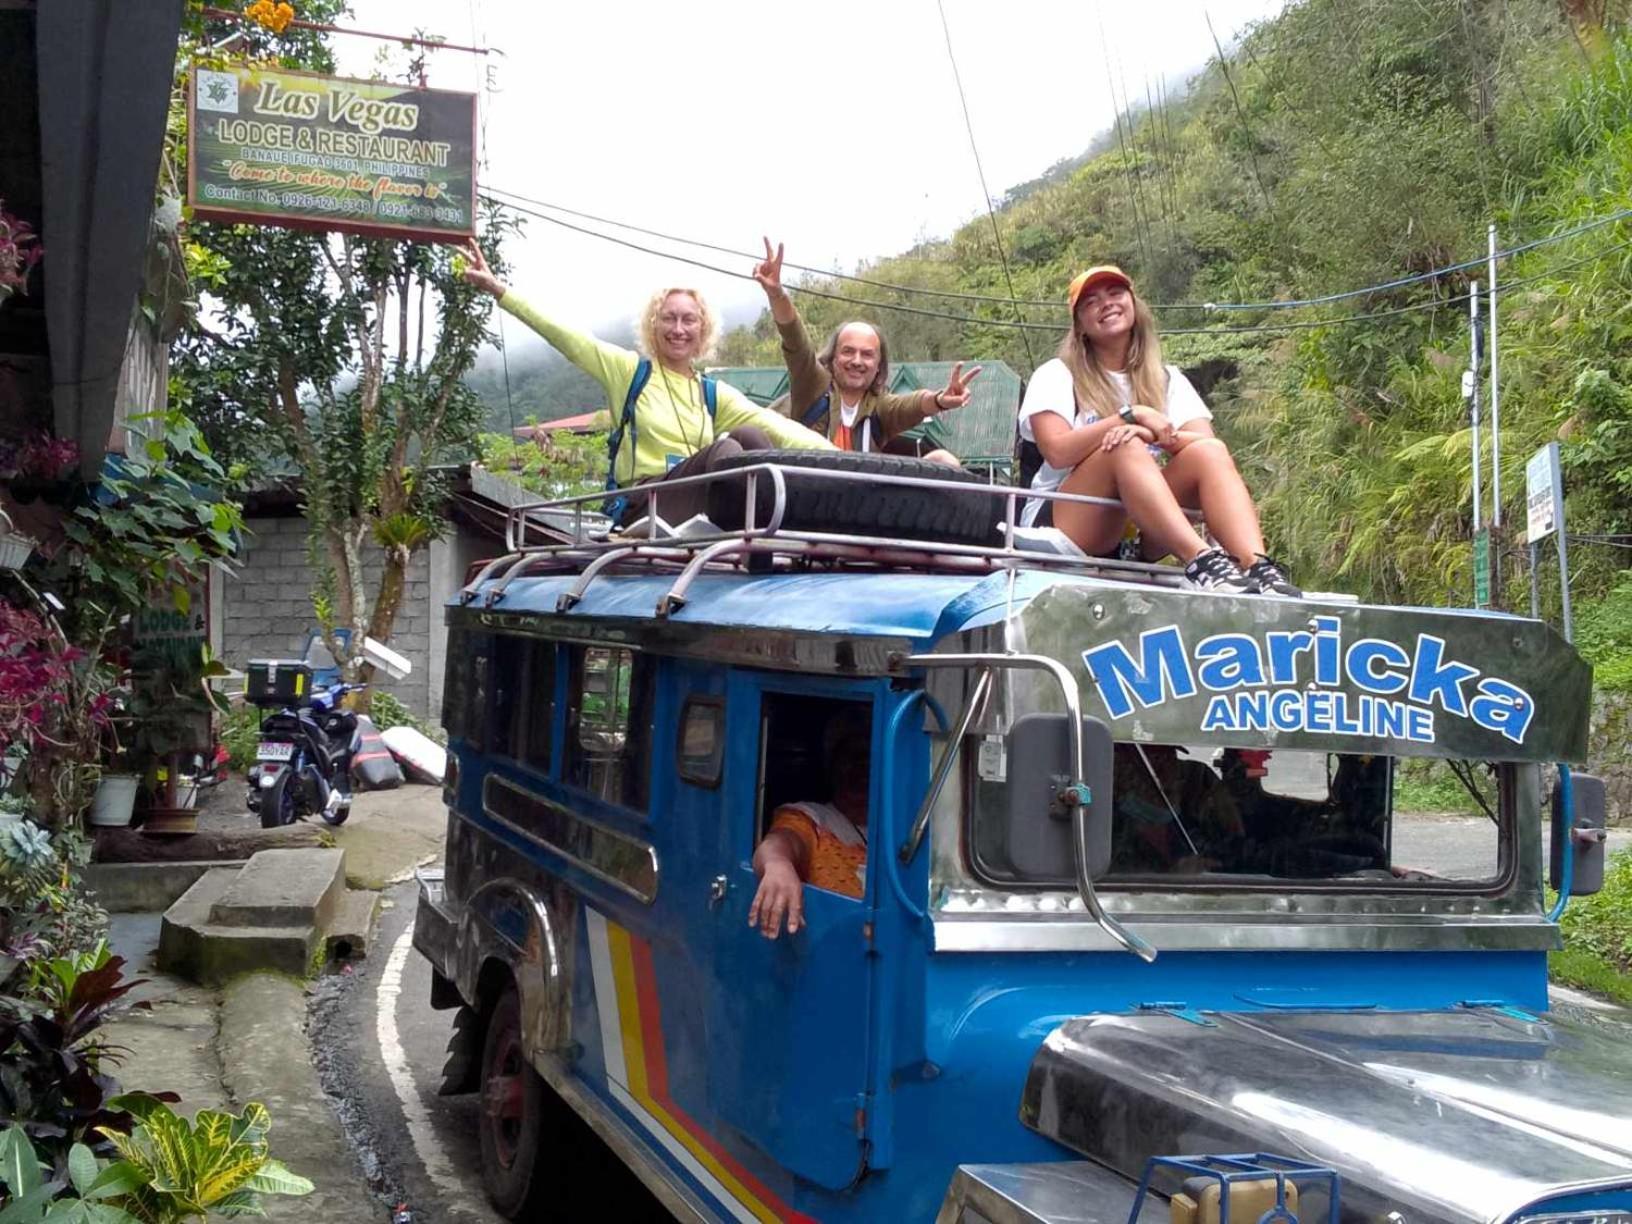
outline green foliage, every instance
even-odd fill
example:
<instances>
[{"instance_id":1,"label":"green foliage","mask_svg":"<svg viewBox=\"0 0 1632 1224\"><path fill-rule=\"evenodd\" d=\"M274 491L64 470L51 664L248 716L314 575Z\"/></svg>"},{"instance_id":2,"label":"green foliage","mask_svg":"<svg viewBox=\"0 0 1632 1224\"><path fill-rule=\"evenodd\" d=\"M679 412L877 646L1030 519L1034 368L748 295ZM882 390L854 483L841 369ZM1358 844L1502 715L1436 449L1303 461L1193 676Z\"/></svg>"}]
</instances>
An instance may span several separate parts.
<instances>
[{"instance_id":1,"label":"green foliage","mask_svg":"<svg viewBox=\"0 0 1632 1224\"><path fill-rule=\"evenodd\" d=\"M0 1224L138 1224L137 1218L107 1200L125 1192L128 1179L123 1172L97 1158L88 1146L76 1143L68 1150L65 1179L43 1163L22 1128L11 1125L0 1132Z\"/></svg>"},{"instance_id":2,"label":"green foliage","mask_svg":"<svg viewBox=\"0 0 1632 1224\"><path fill-rule=\"evenodd\" d=\"M255 761L259 742L262 711L252 706L243 705L233 708L224 721L221 732L222 742L229 755L229 766L234 772L245 773Z\"/></svg>"},{"instance_id":3,"label":"green foliage","mask_svg":"<svg viewBox=\"0 0 1632 1224\"><path fill-rule=\"evenodd\" d=\"M1632 568L1622 572L1616 584L1601 601L1585 605L1577 612L1575 620L1575 644L1583 656L1594 665L1594 682L1601 689L1627 691L1632 690Z\"/></svg>"},{"instance_id":4,"label":"green foliage","mask_svg":"<svg viewBox=\"0 0 1632 1224\"><path fill-rule=\"evenodd\" d=\"M177 409L134 418L131 423L137 433L119 472L103 474L99 498L78 507L64 529L76 548L62 553L54 585L75 602L128 613L151 606L157 596L184 614L190 609L190 588L200 580L210 564L230 560L236 553L244 526L240 507L232 496L241 489L241 474L227 471L217 462L198 428Z\"/></svg>"},{"instance_id":5,"label":"green foliage","mask_svg":"<svg viewBox=\"0 0 1632 1224\"><path fill-rule=\"evenodd\" d=\"M1603 889L1592 896L1571 898L1560 920L1567 948L1593 958L1613 972L1632 979L1632 851L1624 850L1612 857L1606 866ZM1628 980L1627 994L1632 997L1632 981Z\"/></svg>"},{"instance_id":6,"label":"green foliage","mask_svg":"<svg viewBox=\"0 0 1632 1224\"><path fill-rule=\"evenodd\" d=\"M130 1134L108 1134L121 1158L104 1175L119 1189L108 1197L144 1224L178 1224L216 1214L226 1216L265 1214L262 1200L265 1195L304 1196L315 1187L271 1157L267 1136L272 1122L265 1106L251 1101L240 1114L201 1109L191 1123L155 1098L132 1094L117 1101L138 1120Z\"/></svg>"},{"instance_id":7,"label":"green foliage","mask_svg":"<svg viewBox=\"0 0 1632 1224\"><path fill-rule=\"evenodd\" d=\"M10 1002L0 1022L0 1122L15 1126L56 1163L68 1158L70 1148L77 1143L105 1146L107 1132L129 1130L133 1116L114 1099L120 1088L104 1067L117 1053L100 1038L99 1030L109 1014L140 981L124 978L124 961L100 945L89 952L39 961L31 967L27 991Z\"/></svg>"},{"instance_id":8,"label":"green foliage","mask_svg":"<svg viewBox=\"0 0 1632 1224\"><path fill-rule=\"evenodd\" d=\"M67 826L50 833L26 819L0 828L0 951L15 956L43 957L68 956L97 947L108 928L108 917L84 886L80 871L89 860L90 842L76 830Z\"/></svg>"},{"instance_id":9,"label":"green foliage","mask_svg":"<svg viewBox=\"0 0 1632 1224\"><path fill-rule=\"evenodd\" d=\"M396 726L407 726L428 736L437 737L440 733L417 717L394 695L385 691L375 692L369 714L377 729L383 731Z\"/></svg>"},{"instance_id":10,"label":"green foliage","mask_svg":"<svg viewBox=\"0 0 1632 1224\"><path fill-rule=\"evenodd\" d=\"M477 438L478 457L485 468L545 497L564 497L597 492L604 488L607 448L606 434L602 432L581 435L562 430L545 431L539 440L517 439L507 435L484 433Z\"/></svg>"}]
</instances>

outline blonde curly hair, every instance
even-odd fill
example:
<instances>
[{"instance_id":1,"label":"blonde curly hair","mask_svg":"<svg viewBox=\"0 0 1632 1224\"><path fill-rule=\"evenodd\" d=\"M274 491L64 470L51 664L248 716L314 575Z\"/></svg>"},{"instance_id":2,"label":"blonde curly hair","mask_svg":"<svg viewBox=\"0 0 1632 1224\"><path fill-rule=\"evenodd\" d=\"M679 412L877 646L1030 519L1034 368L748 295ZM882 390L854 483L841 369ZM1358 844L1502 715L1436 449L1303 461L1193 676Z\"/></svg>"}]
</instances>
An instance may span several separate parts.
<instances>
[{"instance_id":1,"label":"blonde curly hair","mask_svg":"<svg viewBox=\"0 0 1632 1224\"><path fill-rule=\"evenodd\" d=\"M660 314L669 297L678 294L690 295L694 300L701 318L700 344L693 361L705 361L714 357L721 335L720 318L698 289L686 287L669 287L656 290L650 297L636 322L637 347L644 356L656 361L659 350L657 327Z\"/></svg>"}]
</instances>

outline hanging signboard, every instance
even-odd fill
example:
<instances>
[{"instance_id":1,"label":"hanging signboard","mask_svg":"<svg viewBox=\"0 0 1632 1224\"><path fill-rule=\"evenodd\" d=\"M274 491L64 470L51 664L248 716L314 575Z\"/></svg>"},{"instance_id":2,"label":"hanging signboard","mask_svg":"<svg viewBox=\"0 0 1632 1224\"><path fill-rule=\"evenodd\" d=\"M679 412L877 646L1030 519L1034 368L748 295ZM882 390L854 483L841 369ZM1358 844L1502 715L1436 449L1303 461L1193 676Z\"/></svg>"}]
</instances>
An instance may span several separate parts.
<instances>
[{"instance_id":1,"label":"hanging signboard","mask_svg":"<svg viewBox=\"0 0 1632 1224\"><path fill-rule=\"evenodd\" d=\"M188 133L188 200L198 218L434 241L455 241L474 234L476 96L469 94L250 67L195 68L192 76Z\"/></svg>"},{"instance_id":2,"label":"hanging signboard","mask_svg":"<svg viewBox=\"0 0 1632 1224\"><path fill-rule=\"evenodd\" d=\"M1560 520L1559 508L1562 501L1558 443L1554 442L1536 451L1526 465L1527 517L1527 542L1535 543L1556 531Z\"/></svg>"}]
</instances>

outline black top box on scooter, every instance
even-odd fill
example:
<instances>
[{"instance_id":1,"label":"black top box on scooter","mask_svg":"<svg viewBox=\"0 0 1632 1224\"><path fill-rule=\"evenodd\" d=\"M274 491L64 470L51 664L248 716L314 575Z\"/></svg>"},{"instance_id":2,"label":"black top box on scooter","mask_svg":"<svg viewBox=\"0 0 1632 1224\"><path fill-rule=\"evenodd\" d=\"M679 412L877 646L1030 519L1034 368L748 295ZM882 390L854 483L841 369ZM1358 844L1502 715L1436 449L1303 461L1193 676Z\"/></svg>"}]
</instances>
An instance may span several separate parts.
<instances>
[{"instance_id":1,"label":"black top box on scooter","mask_svg":"<svg viewBox=\"0 0 1632 1224\"><path fill-rule=\"evenodd\" d=\"M251 704L258 706L268 705L291 706L303 704L310 696L312 689L312 667L303 660L251 660L247 665L246 699Z\"/></svg>"}]
</instances>

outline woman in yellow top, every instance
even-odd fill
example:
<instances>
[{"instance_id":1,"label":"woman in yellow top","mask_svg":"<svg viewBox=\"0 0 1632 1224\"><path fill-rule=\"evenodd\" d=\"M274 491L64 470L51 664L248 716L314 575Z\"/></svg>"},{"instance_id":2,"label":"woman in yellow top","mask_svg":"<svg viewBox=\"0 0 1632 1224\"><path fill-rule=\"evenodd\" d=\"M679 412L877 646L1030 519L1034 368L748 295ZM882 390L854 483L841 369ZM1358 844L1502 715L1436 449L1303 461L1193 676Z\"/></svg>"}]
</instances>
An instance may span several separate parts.
<instances>
[{"instance_id":1,"label":"woman in yellow top","mask_svg":"<svg viewBox=\"0 0 1632 1224\"><path fill-rule=\"evenodd\" d=\"M611 480L621 489L713 471L723 459L751 449L834 449L826 439L773 411L756 406L732 386L717 383L715 411L708 411L703 382L694 366L711 354L719 336L719 320L697 289L667 288L654 292L640 318L638 344L650 364L649 374L634 400L633 428L625 430L615 454ZM642 355L551 321L494 274L474 240L467 247L466 280L497 298L501 307L529 326L605 389L615 431L642 361ZM672 526L706 510L707 486L687 486L659 498L657 512ZM644 497L625 498L621 518L628 519L643 513Z\"/></svg>"}]
</instances>

